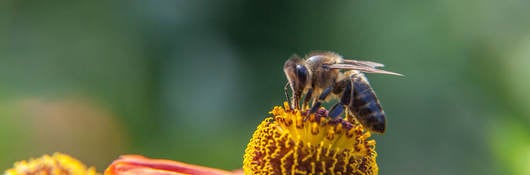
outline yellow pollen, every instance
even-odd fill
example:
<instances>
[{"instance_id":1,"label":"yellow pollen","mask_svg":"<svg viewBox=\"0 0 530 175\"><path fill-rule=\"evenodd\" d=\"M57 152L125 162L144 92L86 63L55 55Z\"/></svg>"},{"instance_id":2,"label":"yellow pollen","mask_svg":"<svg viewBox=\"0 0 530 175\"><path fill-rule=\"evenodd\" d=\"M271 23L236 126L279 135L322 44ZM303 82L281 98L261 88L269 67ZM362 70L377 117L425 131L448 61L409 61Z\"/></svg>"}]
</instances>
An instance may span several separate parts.
<instances>
[{"instance_id":1,"label":"yellow pollen","mask_svg":"<svg viewBox=\"0 0 530 175\"><path fill-rule=\"evenodd\" d=\"M307 116L307 110L302 111L295 109L291 109L286 102L283 107L277 106L270 111L271 116L266 118L257 128L252 137L245 151L243 166L244 173L249 175L256 174L350 174L368 175L378 174L378 167L376 162L375 141L369 139L371 134L365 130L353 117L349 116L348 120L338 119L332 119L327 116L327 112L323 107L314 114Z\"/></svg>"}]
</instances>

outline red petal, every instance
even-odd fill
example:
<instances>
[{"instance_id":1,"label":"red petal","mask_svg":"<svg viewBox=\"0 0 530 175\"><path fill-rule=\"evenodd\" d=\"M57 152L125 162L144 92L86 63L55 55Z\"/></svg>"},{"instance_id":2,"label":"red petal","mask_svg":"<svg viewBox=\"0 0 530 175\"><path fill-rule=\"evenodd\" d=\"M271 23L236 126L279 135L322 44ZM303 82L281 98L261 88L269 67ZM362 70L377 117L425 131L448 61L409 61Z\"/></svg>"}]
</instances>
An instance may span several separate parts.
<instances>
[{"instance_id":1,"label":"red petal","mask_svg":"<svg viewBox=\"0 0 530 175\"><path fill-rule=\"evenodd\" d=\"M233 172L206 167L195 165L188 164L180 162L170 160L158 159L152 159L146 158L142 156L136 155L124 155L119 158L112 163L105 171L105 175L133 175L137 174L150 175L183 175L187 174L216 175L231 175L235 174Z\"/></svg>"}]
</instances>

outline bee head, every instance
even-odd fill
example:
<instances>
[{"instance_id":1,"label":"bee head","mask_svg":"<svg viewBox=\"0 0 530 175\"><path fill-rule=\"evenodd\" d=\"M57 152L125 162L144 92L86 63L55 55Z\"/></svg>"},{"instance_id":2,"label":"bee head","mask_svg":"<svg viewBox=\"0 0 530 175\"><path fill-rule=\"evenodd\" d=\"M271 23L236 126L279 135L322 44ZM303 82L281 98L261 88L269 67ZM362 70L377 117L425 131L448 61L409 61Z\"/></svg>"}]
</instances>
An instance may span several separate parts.
<instances>
[{"instance_id":1,"label":"bee head","mask_svg":"<svg viewBox=\"0 0 530 175\"><path fill-rule=\"evenodd\" d=\"M283 69L291 87L291 88L295 94L296 95L301 95L301 94L306 86L306 85L310 83L310 76L311 72L309 70L305 65L305 61L297 56L293 56L285 62L284 67Z\"/></svg>"}]
</instances>

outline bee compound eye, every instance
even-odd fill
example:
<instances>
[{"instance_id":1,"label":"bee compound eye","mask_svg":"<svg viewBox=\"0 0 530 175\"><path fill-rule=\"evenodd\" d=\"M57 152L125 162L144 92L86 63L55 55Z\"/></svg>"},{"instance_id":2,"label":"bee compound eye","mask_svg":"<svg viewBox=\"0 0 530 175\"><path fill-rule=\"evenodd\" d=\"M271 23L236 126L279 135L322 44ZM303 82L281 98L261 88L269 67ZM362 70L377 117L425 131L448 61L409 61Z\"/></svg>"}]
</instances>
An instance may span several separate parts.
<instances>
[{"instance_id":1,"label":"bee compound eye","mask_svg":"<svg viewBox=\"0 0 530 175\"><path fill-rule=\"evenodd\" d=\"M298 79L304 82L307 81L308 77L308 71L306 67L302 65L296 65L296 75Z\"/></svg>"}]
</instances>

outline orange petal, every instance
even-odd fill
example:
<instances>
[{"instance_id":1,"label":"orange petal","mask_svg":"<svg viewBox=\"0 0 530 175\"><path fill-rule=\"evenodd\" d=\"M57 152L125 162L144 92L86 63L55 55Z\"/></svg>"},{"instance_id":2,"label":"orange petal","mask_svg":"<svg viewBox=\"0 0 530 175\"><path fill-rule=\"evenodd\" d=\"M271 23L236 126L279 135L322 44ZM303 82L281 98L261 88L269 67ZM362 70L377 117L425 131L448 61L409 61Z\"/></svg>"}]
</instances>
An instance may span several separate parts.
<instances>
[{"instance_id":1,"label":"orange petal","mask_svg":"<svg viewBox=\"0 0 530 175\"><path fill-rule=\"evenodd\" d=\"M232 172L223 170L195 165L188 164L180 162L170 160L158 159L152 159L146 158L142 156L136 155L124 155L119 158L112 163L105 171L105 175L133 175L137 174L148 175L185 175L189 174L192 175L196 174L207 175L232 175L237 174Z\"/></svg>"}]
</instances>

